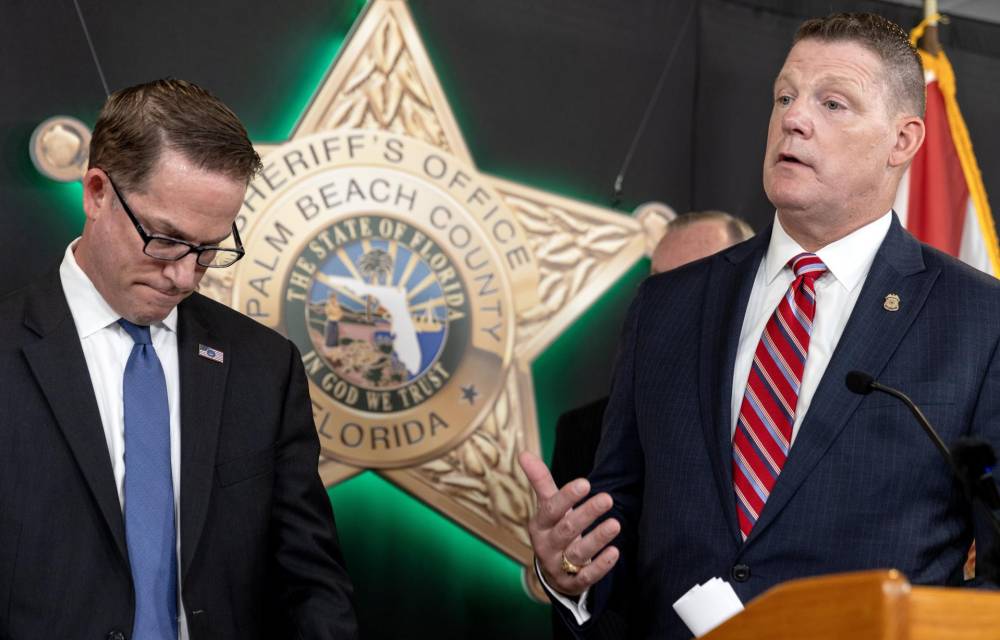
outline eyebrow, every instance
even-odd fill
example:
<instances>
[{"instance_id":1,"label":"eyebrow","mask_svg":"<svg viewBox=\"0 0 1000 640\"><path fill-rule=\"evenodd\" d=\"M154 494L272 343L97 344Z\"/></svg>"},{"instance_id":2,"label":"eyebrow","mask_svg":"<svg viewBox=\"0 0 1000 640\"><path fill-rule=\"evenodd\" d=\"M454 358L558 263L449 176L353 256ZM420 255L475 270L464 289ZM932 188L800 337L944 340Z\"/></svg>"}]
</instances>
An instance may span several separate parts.
<instances>
[{"instance_id":1,"label":"eyebrow","mask_svg":"<svg viewBox=\"0 0 1000 640\"><path fill-rule=\"evenodd\" d=\"M188 235L175 227L169 221L155 221L155 225L157 229L162 229L162 232L157 231L156 234L167 236L171 238L183 240L204 246L211 246L219 244L232 235L232 229L225 235L217 239L213 239L203 243L197 243Z\"/></svg>"},{"instance_id":2,"label":"eyebrow","mask_svg":"<svg viewBox=\"0 0 1000 640\"><path fill-rule=\"evenodd\" d=\"M822 77L822 82L829 85L842 86L852 89L856 92L863 92L863 87L862 83L855 79L840 75L831 75Z\"/></svg>"},{"instance_id":3,"label":"eyebrow","mask_svg":"<svg viewBox=\"0 0 1000 640\"><path fill-rule=\"evenodd\" d=\"M829 84L850 87L859 92L863 92L863 87L861 82L854 78L839 74L828 74L820 77L819 84ZM782 73L775 79L773 87L776 88L778 84L784 80L791 83L790 74Z\"/></svg>"}]
</instances>

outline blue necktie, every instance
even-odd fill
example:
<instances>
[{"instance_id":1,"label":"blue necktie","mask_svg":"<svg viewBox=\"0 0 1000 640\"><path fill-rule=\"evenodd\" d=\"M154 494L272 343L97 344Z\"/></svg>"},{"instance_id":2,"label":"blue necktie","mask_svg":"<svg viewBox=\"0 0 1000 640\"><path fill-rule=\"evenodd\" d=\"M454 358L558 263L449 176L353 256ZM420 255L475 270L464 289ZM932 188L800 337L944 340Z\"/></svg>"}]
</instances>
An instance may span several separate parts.
<instances>
[{"instance_id":1,"label":"blue necktie","mask_svg":"<svg viewBox=\"0 0 1000 640\"><path fill-rule=\"evenodd\" d=\"M120 318L119 323L135 342L125 367L123 383L123 398L125 429L125 459L124 502L126 539L136 598L132 640L177 640L177 573L173 486L171 472L169 407L164 373L151 341L150 327L137 325Z\"/></svg>"}]
</instances>

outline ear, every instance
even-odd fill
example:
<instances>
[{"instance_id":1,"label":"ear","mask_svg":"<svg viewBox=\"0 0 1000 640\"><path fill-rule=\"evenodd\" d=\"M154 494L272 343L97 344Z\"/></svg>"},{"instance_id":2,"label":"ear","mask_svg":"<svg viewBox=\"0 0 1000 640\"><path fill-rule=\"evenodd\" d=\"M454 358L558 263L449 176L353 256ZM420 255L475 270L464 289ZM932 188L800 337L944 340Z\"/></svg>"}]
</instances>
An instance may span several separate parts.
<instances>
[{"instance_id":1,"label":"ear","mask_svg":"<svg viewBox=\"0 0 1000 640\"><path fill-rule=\"evenodd\" d=\"M100 168L89 168L82 179L83 191L83 207L88 221L95 221L102 212L112 206L115 196L106 174Z\"/></svg>"},{"instance_id":2,"label":"ear","mask_svg":"<svg viewBox=\"0 0 1000 640\"><path fill-rule=\"evenodd\" d=\"M923 119L915 116L908 116L898 119L896 125L896 140L889 157L889 166L894 167L906 166L912 159L920 148L925 136L925 127Z\"/></svg>"}]
</instances>

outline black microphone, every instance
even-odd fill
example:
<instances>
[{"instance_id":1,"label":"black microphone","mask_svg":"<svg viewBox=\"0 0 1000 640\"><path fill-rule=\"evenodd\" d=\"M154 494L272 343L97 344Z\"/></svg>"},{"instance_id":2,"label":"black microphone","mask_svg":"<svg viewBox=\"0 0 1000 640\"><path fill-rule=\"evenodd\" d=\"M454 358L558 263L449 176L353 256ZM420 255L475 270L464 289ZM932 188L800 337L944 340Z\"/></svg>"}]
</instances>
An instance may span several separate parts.
<instances>
[{"instance_id":1,"label":"black microphone","mask_svg":"<svg viewBox=\"0 0 1000 640\"><path fill-rule=\"evenodd\" d=\"M956 469L970 498L977 497L991 510L1000 510L1000 493L993 475L993 469L997 461L997 457L991 446L984 441L972 438L960 438L952 449L952 455Z\"/></svg>"},{"instance_id":2,"label":"black microphone","mask_svg":"<svg viewBox=\"0 0 1000 640\"><path fill-rule=\"evenodd\" d=\"M998 536L991 548L982 550L976 561L977 574L995 583L1000 582L1000 505L1000 492L993 475L993 469L997 461L996 455L989 443L971 438L960 438L952 449L952 454L956 471L962 482L967 497L974 503L978 501L985 509L986 515L992 522Z\"/></svg>"},{"instance_id":3,"label":"black microphone","mask_svg":"<svg viewBox=\"0 0 1000 640\"><path fill-rule=\"evenodd\" d=\"M970 438L959 439L950 451L936 431L913 401L901 391L881 384L870 375L859 371L850 371L846 378L846 385L851 392L861 395L867 395L874 391L879 391L895 397L904 403L941 453L964 488L967 498L973 503L979 501L986 509L986 513L997 535L991 550L980 550L980 555L977 559L977 574L995 582L1000 581L1000 519L997 512L1000 507L1000 492L992 474L997 458L991 446L986 442Z\"/></svg>"},{"instance_id":4,"label":"black microphone","mask_svg":"<svg viewBox=\"0 0 1000 640\"><path fill-rule=\"evenodd\" d=\"M859 371L852 371L847 374L846 385L851 392L861 395L867 395L874 391L879 391L895 397L906 405L928 436L933 442L951 468L958 474L951 453L946 445L918 407L907 395L896 389L880 384L869 374Z\"/></svg>"}]
</instances>

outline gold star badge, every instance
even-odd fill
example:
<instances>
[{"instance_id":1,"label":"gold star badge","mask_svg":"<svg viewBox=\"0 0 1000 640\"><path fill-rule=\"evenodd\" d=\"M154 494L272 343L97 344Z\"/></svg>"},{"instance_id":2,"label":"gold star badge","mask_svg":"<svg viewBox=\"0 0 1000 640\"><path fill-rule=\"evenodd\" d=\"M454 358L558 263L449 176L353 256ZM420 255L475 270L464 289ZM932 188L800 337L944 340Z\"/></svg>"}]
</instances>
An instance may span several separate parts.
<instances>
[{"instance_id":1,"label":"gold star badge","mask_svg":"<svg viewBox=\"0 0 1000 640\"><path fill-rule=\"evenodd\" d=\"M329 487L370 468L529 567L533 557L525 527L534 504L530 488L515 460L520 450L540 451L531 362L645 253L642 226L633 218L485 174L476 169L403 0L377 0L369 5L287 142L259 147L266 168L250 186L238 220L249 257L231 269L206 274L201 291L288 335L303 352L323 454L319 469Z\"/></svg>"}]
</instances>

